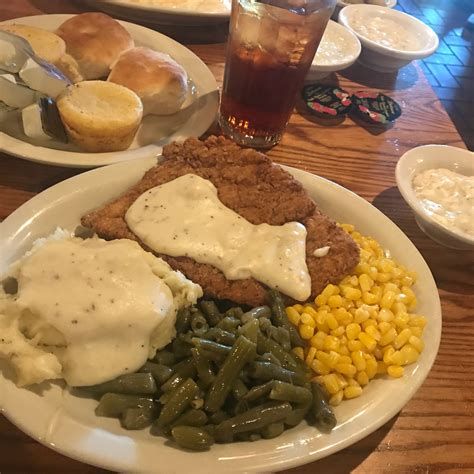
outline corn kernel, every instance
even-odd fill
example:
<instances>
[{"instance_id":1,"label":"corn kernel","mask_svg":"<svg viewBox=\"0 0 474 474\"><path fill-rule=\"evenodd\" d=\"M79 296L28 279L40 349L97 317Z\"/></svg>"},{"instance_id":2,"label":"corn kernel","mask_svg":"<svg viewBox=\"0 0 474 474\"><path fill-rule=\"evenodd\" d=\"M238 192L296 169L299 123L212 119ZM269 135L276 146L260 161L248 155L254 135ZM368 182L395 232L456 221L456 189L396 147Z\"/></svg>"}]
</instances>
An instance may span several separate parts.
<instances>
[{"instance_id":1,"label":"corn kernel","mask_svg":"<svg viewBox=\"0 0 474 474\"><path fill-rule=\"evenodd\" d=\"M386 308L381 308L377 315L377 320L381 322L389 322L393 321L394 317L395 317L393 313L390 309Z\"/></svg>"},{"instance_id":2,"label":"corn kernel","mask_svg":"<svg viewBox=\"0 0 474 474\"><path fill-rule=\"evenodd\" d=\"M340 363L335 366L336 370L341 373L349 376L353 376L356 374L357 370L355 366L351 364L344 363Z\"/></svg>"},{"instance_id":3,"label":"corn kernel","mask_svg":"<svg viewBox=\"0 0 474 474\"><path fill-rule=\"evenodd\" d=\"M341 389L343 389L348 386L348 382L344 376L340 373L337 372L333 375L335 375L340 388Z\"/></svg>"},{"instance_id":4,"label":"corn kernel","mask_svg":"<svg viewBox=\"0 0 474 474\"><path fill-rule=\"evenodd\" d=\"M405 313L407 312L407 308L405 304L401 302L396 301L391 308L394 314L397 315L400 313Z\"/></svg>"},{"instance_id":5,"label":"corn kernel","mask_svg":"<svg viewBox=\"0 0 474 474\"><path fill-rule=\"evenodd\" d=\"M368 310L367 310L365 306L362 306L356 310L355 313L354 318L354 322L359 324L365 321L370 318L370 314Z\"/></svg>"},{"instance_id":6,"label":"corn kernel","mask_svg":"<svg viewBox=\"0 0 474 474\"><path fill-rule=\"evenodd\" d=\"M407 328L404 328L398 335L395 339L394 344L395 349L399 349L408 342L409 339L412 335L411 330Z\"/></svg>"},{"instance_id":7,"label":"corn kernel","mask_svg":"<svg viewBox=\"0 0 474 474\"><path fill-rule=\"evenodd\" d=\"M305 312L303 312L303 313L300 320L302 325L307 325L313 328L317 327L316 326L316 323L313 317L309 314Z\"/></svg>"},{"instance_id":8,"label":"corn kernel","mask_svg":"<svg viewBox=\"0 0 474 474\"><path fill-rule=\"evenodd\" d=\"M322 350L324 347L324 340L327 334L324 333L320 331L319 331L311 338L310 342L311 346L317 349L318 350Z\"/></svg>"},{"instance_id":9,"label":"corn kernel","mask_svg":"<svg viewBox=\"0 0 474 474\"><path fill-rule=\"evenodd\" d=\"M416 297L412 289L407 286L402 286L401 290L404 295L405 293L407 303L409 303L413 301Z\"/></svg>"},{"instance_id":10,"label":"corn kernel","mask_svg":"<svg viewBox=\"0 0 474 474\"><path fill-rule=\"evenodd\" d=\"M380 304L381 308L386 309L391 309L392 306L395 301L396 294L392 291L387 291L383 296L381 300L380 299Z\"/></svg>"},{"instance_id":11,"label":"corn kernel","mask_svg":"<svg viewBox=\"0 0 474 474\"><path fill-rule=\"evenodd\" d=\"M294 354L299 358L302 360L304 359L304 351L302 347L296 347L292 349L293 354Z\"/></svg>"},{"instance_id":12,"label":"corn kernel","mask_svg":"<svg viewBox=\"0 0 474 474\"><path fill-rule=\"evenodd\" d=\"M330 332L331 335L339 338L340 337L345 333L345 328L342 326L340 326Z\"/></svg>"},{"instance_id":13,"label":"corn kernel","mask_svg":"<svg viewBox=\"0 0 474 474\"><path fill-rule=\"evenodd\" d=\"M347 343L347 347L350 351L354 351L365 350L365 349L364 345L358 340L357 339L353 340L349 340Z\"/></svg>"},{"instance_id":14,"label":"corn kernel","mask_svg":"<svg viewBox=\"0 0 474 474\"><path fill-rule=\"evenodd\" d=\"M332 351L329 354L323 351L317 351L316 356L317 359L319 360L327 366L331 368L335 367L339 360L340 355Z\"/></svg>"},{"instance_id":15,"label":"corn kernel","mask_svg":"<svg viewBox=\"0 0 474 474\"><path fill-rule=\"evenodd\" d=\"M361 371L360 373L359 371L356 377L357 382L362 386L364 386L368 384L369 380L369 378L366 372L365 371Z\"/></svg>"},{"instance_id":16,"label":"corn kernel","mask_svg":"<svg viewBox=\"0 0 474 474\"><path fill-rule=\"evenodd\" d=\"M346 345L342 345L342 343L339 347L338 351L337 351L340 355L345 356L349 356L350 354L350 353Z\"/></svg>"},{"instance_id":17,"label":"corn kernel","mask_svg":"<svg viewBox=\"0 0 474 474\"><path fill-rule=\"evenodd\" d=\"M303 306L300 304L297 304L293 305L293 307L297 312L302 313L303 311Z\"/></svg>"},{"instance_id":18,"label":"corn kernel","mask_svg":"<svg viewBox=\"0 0 474 474\"><path fill-rule=\"evenodd\" d=\"M349 356L345 356L341 355L339 359L339 363L342 364L352 364L352 358Z\"/></svg>"},{"instance_id":19,"label":"corn kernel","mask_svg":"<svg viewBox=\"0 0 474 474\"><path fill-rule=\"evenodd\" d=\"M377 370L378 364L374 357L373 359L368 359L366 362L366 369L365 371L370 380L371 379L377 374Z\"/></svg>"},{"instance_id":20,"label":"corn kernel","mask_svg":"<svg viewBox=\"0 0 474 474\"><path fill-rule=\"evenodd\" d=\"M321 293L323 295L327 298L328 298L331 296L336 295L340 293L340 291L338 287L332 284L328 284L323 290Z\"/></svg>"},{"instance_id":21,"label":"corn kernel","mask_svg":"<svg viewBox=\"0 0 474 474\"><path fill-rule=\"evenodd\" d=\"M298 311L293 307L287 307L286 309L286 313L288 318L292 324L296 326L298 325L300 321L300 317L301 317Z\"/></svg>"},{"instance_id":22,"label":"corn kernel","mask_svg":"<svg viewBox=\"0 0 474 474\"><path fill-rule=\"evenodd\" d=\"M355 270L355 274L359 275L359 284L361 287L362 291L366 291L370 290L370 286L365 290L362 286L360 282L360 276L361 276L365 274L365 276L370 278L368 274L370 267L367 263L360 263L356 266ZM364 276L364 281L368 283L368 282Z\"/></svg>"},{"instance_id":23,"label":"corn kernel","mask_svg":"<svg viewBox=\"0 0 474 474\"><path fill-rule=\"evenodd\" d=\"M343 290L343 293L344 297L348 298L350 300L357 300L361 298L362 294L360 290L355 288L350 287L346 287L344 292Z\"/></svg>"},{"instance_id":24,"label":"corn kernel","mask_svg":"<svg viewBox=\"0 0 474 474\"><path fill-rule=\"evenodd\" d=\"M300 325L299 328L299 333L302 338L306 340L311 339L314 334L314 328L308 325Z\"/></svg>"},{"instance_id":25,"label":"corn kernel","mask_svg":"<svg viewBox=\"0 0 474 474\"><path fill-rule=\"evenodd\" d=\"M329 335L325 338L324 343L324 348L327 350L331 350L335 351L339 348L340 342L338 338L333 336L329 336Z\"/></svg>"},{"instance_id":26,"label":"corn kernel","mask_svg":"<svg viewBox=\"0 0 474 474\"><path fill-rule=\"evenodd\" d=\"M412 346L420 353L423 351L424 347L424 343L418 336L412 335L408 341L411 346ZM413 328L411 328L411 331L412 333L413 334Z\"/></svg>"},{"instance_id":27,"label":"corn kernel","mask_svg":"<svg viewBox=\"0 0 474 474\"><path fill-rule=\"evenodd\" d=\"M328 303L327 303L330 308L337 308L341 306L343 302L342 297L339 295L333 295L328 298Z\"/></svg>"},{"instance_id":28,"label":"corn kernel","mask_svg":"<svg viewBox=\"0 0 474 474\"><path fill-rule=\"evenodd\" d=\"M365 328L365 332L375 339L376 341L380 341L381 337L381 335L379 331L377 329L374 321L374 324L369 326Z\"/></svg>"},{"instance_id":29,"label":"corn kernel","mask_svg":"<svg viewBox=\"0 0 474 474\"><path fill-rule=\"evenodd\" d=\"M404 372L404 368L399 366L389 366L388 365L387 370L388 375L394 378L398 378L403 376Z\"/></svg>"},{"instance_id":30,"label":"corn kernel","mask_svg":"<svg viewBox=\"0 0 474 474\"><path fill-rule=\"evenodd\" d=\"M397 336L397 332L395 328L391 327L388 331L382 334L379 343L382 347L393 342Z\"/></svg>"},{"instance_id":31,"label":"corn kernel","mask_svg":"<svg viewBox=\"0 0 474 474\"><path fill-rule=\"evenodd\" d=\"M305 359L305 361L307 365L311 365L312 362L316 355L317 349L314 347L310 347L308 351L308 353Z\"/></svg>"},{"instance_id":32,"label":"corn kernel","mask_svg":"<svg viewBox=\"0 0 474 474\"><path fill-rule=\"evenodd\" d=\"M346 328L346 333L348 340L352 340L356 339L358 335L361 331L361 327L359 324L355 323L350 323Z\"/></svg>"},{"instance_id":33,"label":"corn kernel","mask_svg":"<svg viewBox=\"0 0 474 474\"><path fill-rule=\"evenodd\" d=\"M364 332L360 332L362 333L359 333L358 338L367 349L371 352L374 350L377 345L377 341L372 337L368 334Z\"/></svg>"},{"instance_id":34,"label":"corn kernel","mask_svg":"<svg viewBox=\"0 0 474 474\"><path fill-rule=\"evenodd\" d=\"M329 374L323 376L323 382L326 389L329 393L329 394L333 395L337 393L340 389L339 383L337 378L335 374Z\"/></svg>"},{"instance_id":35,"label":"corn kernel","mask_svg":"<svg viewBox=\"0 0 474 474\"><path fill-rule=\"evenodd\" d=\"M400 366L403 364L404 360L403 354L399 351L395 351L391 356L391 361L392 365L395 365Z\"/></svg>"},{"instance_id":36,"label":"corn kernel","mask_svg":"<svg viewBox=\"0 0 474 474\"><path fill-rule=\"evenodd\" d=\"M391 282L387 283L386 283L383 288L383 292L384 294L388 292L388 291L392 291L395 295L396 294L399 292L399 289L397 285Z\"/></svg>"},{"instance_id":37,"label":"corn kernel","mask_svg":"<svg viewBox=\"0 0 474 474\"><path fill-rule=\"evenodd\" d=\"M362 291L363 292L369 292L374 283L373 281L367 273L362 273L359 277L359 285ZM368 267L366 270L369 271Z\"/></svg>"},{"instance_id":38,"label":"corn kernel","mask_svg":"<svg viewBox=\"0 0 474 474\"><path fill-rule=\"evenodd\" d=\"M399 313L393 321L396 326L400 329L404 329L408 327L408 324L410 320L410 316L406 313Z\"/></svg>"},{"instance_id":39,"label":"corn kernel","mask_svg":"<svg viewBox=\"0 0 474 474\"><path fill-rule=\"evenodd\" d=\"M332 330L336 329L339 325L339 324L334 315L330 313L329 313L326 319L327 324L331 330Z\"/></svg>"},{"instance_id":40,"label":"corn kernel","mask_svg":"<svg viewBox=\"0 0 474 474\"><path fill-rule=\"evenodd\" d=\"M403 357L403 364L401 365L408 365L417 361L419 357L419 352L412 346L413 345L407 344L401 348L400 351Z\"/></svg>"},{"instance_id":41,"label":"corn kernel","mask_svg":"<svg viewBox=\"0 0 474 474\"><path fill-rule=\"evenodd\" d=\"M304 312L305 312L309 314L314 318L316 316L317 312L317 311L314 307L309 304L305 305L303 313Z\"/></svg>"},{"instance_id":42,"label":"corn kernel","mask_svg":"<svg viewBox=\"0 0 474 474\"><path fill-rule=\"evenodd\" d=\"M423 328L415 326L410 326L410 329L413 335L419 338L421 337L423 332Z\"/></svg>"},{"instance_id":43,"label":"corn kernel","mask_svg":"<svg viewBox=\"0 0 474 474\"><path fill-rule=\"evenodd\" d=\"M378 328L380 332L382 335L384 334L392 328L392 326L390 323L383 321L378 324Z\"/></svg>"},{"instance_id":44,"label":"corn kernel","mask_svg":"<svg viewBox=\"0 0 474 474\"><path fill-rule=\"evenodd\" d=\"M320 307L321 306L326 304L327 303L327 299L326 295L320 294L315 298L315 304Z\"/></svg>"},{"instance_id":45,"label":"corn kernel","mask_svg":"<svg viewBox=\"0 0 474 474\"><path fill-rule=\"evenodd\" d=\"M349 386L344 389L344 394L345 398L350 399L358 397L362 394L362 387Z\"/></svg>"},{"instance_id":46,"label":"corn kernel","mask_svg":"<svg viewBox=\"0 0 474 474\"><path fill-rule=\"evenodd\" d=\"M321 375L326 375L330 373L331 369L325 364L319 360L318 359L314 359L311 364L311 367L314 372Z\"/></svg>"},{"instance_id":47,"label":"corn kernel","mask_svg":"<svg viewBox=\"0 0 474 474\"><path fill-rule=\"evenodd\" d=\"M411 276L407 275L406 275L402 277L401 282L402 285L407 287L411 287L414 283L415 281Z\"/></svg>"},{"instance_id":48,"label":"corn kernel","mask_svg":"<svg viewBox=\"0 0 474 474\"><path fill-rule=\"evenodd\" d=\"M361 350L351 351L351 358L354 365L357 369L359 371L364 371L366 367L366 359L365 359L362 351Z\"/></svg>"},{"instance_id":49,"label":"corn kernel","mask_svg":"<svg viewBox=\"0 0 474 474\"><path fill-rule=\"evenodd\" d=\"M344 396L344 392L343 390L339 390L336 394L332 395L329 400L329 404L333 406L338 406L342 401Z\"/></svg>"},{"instance_id":50,"label":"corn kernel","mask_svg":"<svg viewBox=\"0 0 474 474\"><path fill-rule=\"evenodd\" d=\"M378 302L380 299L378 296L370 292L363 292L362 297L363 300L365 304L369 304L370 305L378 303Z\"/></svg>"},{"instance_id":51,"label":"corn kernel","mask_svg":"<svg viewBox=\"0 0 474 474\"><path fill-rule=\"evenodd\" d=\"M345 232L350 233L354 232L355 230L355 226L351 224L341 223L343 224L339 224L339 225Z\"/></svg>"},{"instance_id":52,"label":"corn kernel","mask_svg":"<svg viewBox=\"0 0 474 474\"><path fill-rule=\"evenodd\" d=\"M365 332L368 327L372 326L376 327L377 326L377 322L373 319L369 318L369 319L363 322L362 323L362 327Z\"/></svg>"},{"instance_id":53,"label":"corn kernel","mask_svg":"<svg viewBox=\"0 0 474 474\"><path fill-rule=\"evenodd\" d=\"M415 316L417 317L412 317L409 321L409 325L423 328L426 326L427 321L425 317L421 316Z\"/></svg>"},{"instance_id":54,"label":"corn kernel","mask_svg":"<svg viewBox=\"0 0 474 474\"><path fill-rule=\"evenodd\" d=\"M391 278L391 273L389 273L379 272L376 277L376 281L382 283L388 282Z\"/></svg>"},{"instance_id":55,"label":"corn kernel","mask_svg":"<svg viewBox=\"0 0 474 474\"><path fill-rule=\"evenodd\" d=\"M387 350L384 351L383 356L383 361L388 365L392 364L392 356L395 352L395 349L392 347L394 346L389 346L388 345Z\"/></svg>"}]
</instances>

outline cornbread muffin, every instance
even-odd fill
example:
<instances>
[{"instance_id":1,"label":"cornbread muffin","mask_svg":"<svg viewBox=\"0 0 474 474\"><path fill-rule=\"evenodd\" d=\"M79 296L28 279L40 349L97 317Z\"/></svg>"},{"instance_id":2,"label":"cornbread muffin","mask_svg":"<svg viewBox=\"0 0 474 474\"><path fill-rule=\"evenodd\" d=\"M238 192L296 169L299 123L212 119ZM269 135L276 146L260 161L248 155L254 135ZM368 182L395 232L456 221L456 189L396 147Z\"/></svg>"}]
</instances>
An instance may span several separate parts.
<instances>
[{"instance_id":1,"label":"cornbread muffin","mask_svg":"<svg viewBox=\"0 0 474 474\"><path fill-rule=\"evenodd\" d=\"M172 114L179 111L186 98L188 88L186 71L167 54L157 52L147 47L135 47L122 54L112 67L108 81L123 85L134 91L142 99L144 110L144 115L150 114L165 115Z\"/></svg>"},{"instance_id":2,"label":"cornbread muffin","mask_svg":"<svg viewBox=\"0 0 474 474\"><path fill-rule=\"evenodd\" d=\"M118 22L106 14L100 13L84 13L75 16L65 21L56 32L66 43L66 52L76 60L80 74L86 80L104 78L109 74L110 68L122 53L134 47L134 41L125 28Z\"/></svg>"},{"instance_id":3,"label":"cornbread muffin","mask_svg":"<svg viewBox=\"0 0 474 474\"><path fill-rule=\"evenodd\" d=\"M80 75L76 61L66 53L66 45L63 39L56 34L47 30L27 25L19 24L8 24L6 25L0 25L0 29L7 31L23 38L28 41L36 55L48 62L54 65L64 73L71 81L76 82L82 80L82 76Z\"/></svg>"},{"instance_id":4,"label":"cornbread muffin","mask_svg":"<svg viewBox=\"0 0 474 474\"><path fill-rule=\"evenodd\" d=\"M140 98L132 91L120 85L103 81L84 81L68 87L57 99L57 107L69 138L84 150L91 152L106 152L123 150L128 148L133 140L142 119L143 109Z\"/></svg>"}]
</instances>

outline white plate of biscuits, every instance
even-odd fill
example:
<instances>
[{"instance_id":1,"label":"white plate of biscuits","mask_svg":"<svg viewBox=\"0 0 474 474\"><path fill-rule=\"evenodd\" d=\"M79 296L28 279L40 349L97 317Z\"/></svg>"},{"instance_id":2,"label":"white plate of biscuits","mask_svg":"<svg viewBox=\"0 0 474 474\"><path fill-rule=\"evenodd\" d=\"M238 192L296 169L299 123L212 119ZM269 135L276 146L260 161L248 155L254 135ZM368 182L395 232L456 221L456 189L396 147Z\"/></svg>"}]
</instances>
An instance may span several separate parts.
<instances>
[{"instance_id":1,"label":"white plate of biscuits","mask_svg":"<svg viewBox=\"0 0 474 474\"><path fill-rule=\"evenodd\" d=\"M159 33L138 25L116 20L102 13L86 13L78 15L43 15L18 18L0 24L0 42L12 34L28 41L37 59L52 64L64 79L63 87L56 77L50 81L38 76L37 66L30 57L23 66L24 58L16 64L19 54L13 57L0 56L0 69L6 70L0 72L0 105L4 106L0 112L0 151L28 160L66 167L89 168L158 155L166 143L202 135L214 121L218 109L219 97L217 84L211 71L196 55L179 43ZM42 109L45 98L52 103L62 133L57 133L44 123L44 116L51 111Z\"/></svg>"}]
</instances>

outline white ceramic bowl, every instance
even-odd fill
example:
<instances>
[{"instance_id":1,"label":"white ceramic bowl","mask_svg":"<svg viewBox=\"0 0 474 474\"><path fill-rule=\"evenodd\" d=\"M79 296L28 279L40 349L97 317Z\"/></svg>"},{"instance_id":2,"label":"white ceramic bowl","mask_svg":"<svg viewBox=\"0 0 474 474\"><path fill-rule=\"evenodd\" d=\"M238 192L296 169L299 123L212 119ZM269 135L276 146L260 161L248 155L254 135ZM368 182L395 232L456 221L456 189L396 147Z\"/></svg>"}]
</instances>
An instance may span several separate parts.
<instances>
[{"instance_id":1,"label":"white ceramic bowl","mask_svg":"<svg viewBox=\"0 0 474 474\"><path fill-rule=\"evenodd\" d=\"M400 158L396 167L396 179L398 187L403 197L414 213L418 226L432 239L447 247L466 250L474 250L474 239L459 234L441 225L431 217L420 203L414 192L412 185L414 175L428 169L445 168L458 173L470 176L474 176L474 153L464 149L442 145L427 145L411 149Z\"/></svg>"},{"instance_id":2,"label":"white ceramic bowl","mask_svg":"<svg viewBox=\"0 0 474 474\"><path fill-rule=\"evenodd\" d=\"M370 0L367 2L376 5L378 5L390 8L394 8L397 4L397 0ZM333 19L336 20L341 9L349 5L353 5L354 4L343 0L337 0L336 6L332 16ZM361 4L365 2L363 0L359 0Z\"/></svg>"},{"instance_id":3,"label":"white ceramic bowl","mask_svg":"<svg viewBox=\"0 0 474 474\"><path fill-rule=\"evenodd\" d=\"M416 18L404 13L384 7L364 4L349 5L340 11L338 21L356 34L362 45L362 52L359 58L360 62L370 68L382 72L391 72L401 68L414 60L424 58L434 53L439 43L438 37L432 29ZM361 22L365 25L369 25L376 20L396 23L396 29L390 30L380 26L379 30L383 29L387 36L399 39L404 38L408 35L413 36L417 43L417 47L411 47L410 50L398 49L380 44L374 40L369 39L354 26L354 22Z\"/></svg>"},{"instance_id":4,"label":"white ceramic bowl","mask_svg":"<svg viewBox=\"0 0 474 474\"><path fill-rule=\"evenodd\" d=\"M330 19L327 26L319 47L314 59L308 75L308 79L318 79L324 77L333 72L345 69L352 65L357 59L361 52L361 44L356 35L346 28Z\"/></svg>"}]
</instances>

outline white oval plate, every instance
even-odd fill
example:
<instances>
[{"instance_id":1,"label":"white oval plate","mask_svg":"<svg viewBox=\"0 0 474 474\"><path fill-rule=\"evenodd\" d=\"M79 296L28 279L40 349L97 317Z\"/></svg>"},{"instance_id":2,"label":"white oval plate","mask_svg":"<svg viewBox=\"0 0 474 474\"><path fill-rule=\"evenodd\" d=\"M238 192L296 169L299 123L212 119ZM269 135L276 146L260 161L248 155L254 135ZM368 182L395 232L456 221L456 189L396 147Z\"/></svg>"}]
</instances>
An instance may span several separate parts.
<instances>
[{"instance_id":1,"label":"white oval plate","mask_svg":"<svg viewBox=\"0 0 474 474\"><path fill-rule=\"evenodd\" d=\"M416 248L397 226L368 202L338 185L322 178L293 168L285 168L299 179L323 211L339 222L352 222L362 233L372 235L401 262L418 272L419 280L415 288L419 303L419 313L426 315L429 321L424 336L426 346L417 363L407 367L403 378L391 380L377 379L371 382L359 398L343 402L336 410L338 424L331 434L321 434L316 429L303 424L285 432L277 439L213 446L208 452L192 453L177 449L144 431L125 431L120 426L118 420L94 417L95 400L73 396L58 383L42 384L34 390L18 389L10 379L6 364L0 364L0 404L5 415L24 432L50 448L78 460L115 471L178 474L192 470L194 474L276 471L307 463L341 450L373 432L399 412L415 393L428 374L437 354L441 332L441 311L437 289L429 268ZM82 215L119 195L139 179L156 161L151 158L94 170L64 181L39 194L18 209L1 224L3 240L0 244L0 275L8 264L22 255L37 237L48 235L58 226L74 229Z\"/></svg>"},{"instance_id":2,"label":"white oval plate","mask_svg":"<svg viewBox=\"0 0 474 474\"><path fill-rule=\"evenodd\" d=\"M132 20L144 22L148 24L167 25L185 25L192 26L217 24L229 21L231 8L231 0L214 0L210 1L200 0L207 5L205 8L187 8L183 7L182 2L173 2L169 0L149 0L141 3L131 0L85 0L88 4L115 16Z\"/></svg>"},{"instance_id":3,"label":"white oval plate","mask_svg":"<svg viewBox=\"0 0 474 474\"><path fill-rule=\"evenodd\" d=\"M42 163L67 167L88 168L107 165L139 158L154 157L160 154L163 145L174 140L179 141L189 137L198 137L206 131L215 119L219 101L218 87L214 76L207 66L191 51L179 43L157 32L141 26L122 21L120 22L129 32L138 46L146 46L169 55L185 68L189 78L189 95L181 111L169 116L148 115L144 119L130 148L119 152L97 153L87 153L72 145L53 140L49 141L37 141L30 139L24 135L20 121L11 120L9 130L0 133L0 151L25 159ZM7 21L4 23L20 23L55 31L62 23L74 15L56 14L25 17Z\"/></svg>"}]
</instances>

